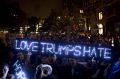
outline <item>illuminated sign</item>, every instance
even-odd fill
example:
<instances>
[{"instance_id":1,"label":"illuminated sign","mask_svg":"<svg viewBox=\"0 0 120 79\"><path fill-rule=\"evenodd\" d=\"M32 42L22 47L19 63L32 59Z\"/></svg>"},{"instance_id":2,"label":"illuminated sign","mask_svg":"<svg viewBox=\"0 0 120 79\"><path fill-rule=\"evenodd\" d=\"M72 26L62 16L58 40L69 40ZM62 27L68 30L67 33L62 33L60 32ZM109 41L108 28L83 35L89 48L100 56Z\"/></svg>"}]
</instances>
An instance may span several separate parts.
<instances>
[{"instance_id":1,"label":"illuminated sign","mask_svg":"<svg viewBox=\"0 0 120 79\"><path fill-rule=\"evenodd\" d=\"M18 59L14 64L13 66L14 68L16 79L27 79L24 71L23 70L23 69Z\"/></svg>"},{"instance_id":2,"label":"illuminated sign","mask_svg":"<svg viewBox=\"0 0 120 79\"><path fill-rule=\"evenodd\" d=\"M45 53L50 54L54 54L58 55L62 56L60 55L69 56L80 57L84 58L86 57L91 58L95 57L94 58L111 59L111 51L112 51L110 47L103 46L99 45L95 46L97 45L93 46L95 45L85 45L75 44L77 45L73 44L68 44L48 42L37 41L25 40L16 40L16 44L15 48L18 50L23 51L36 52L42 54L47 54Z\"/></svg>"}]
</instances>

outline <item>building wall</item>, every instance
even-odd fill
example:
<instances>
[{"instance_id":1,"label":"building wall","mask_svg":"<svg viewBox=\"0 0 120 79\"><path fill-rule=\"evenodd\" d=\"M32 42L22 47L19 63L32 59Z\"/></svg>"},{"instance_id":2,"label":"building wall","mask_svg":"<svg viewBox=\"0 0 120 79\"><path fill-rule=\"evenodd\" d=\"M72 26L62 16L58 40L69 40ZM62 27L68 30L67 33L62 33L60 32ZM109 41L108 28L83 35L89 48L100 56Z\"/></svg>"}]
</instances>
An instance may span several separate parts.
<instances>
[{"instance_id":1,"label":"building wall","mask_svg":"<svg viewBox=\"0 0 120 79\"><path fill-rule=\"evenodd\" d=\"M120 7L119 9L120 1L118 0L83 0L83 6L84 12L86 16L87 22L87 27L89 27L90 25L91 29L95 29L97 28L97 24L102 23L104 27L104 34L107 34L109 32L111 34L113 34L113 32L116 33L115 28L116 30L116 24L119 24L120 22L120 18L117 17L120 17ZM103 19L101 20L98 19L98 15L100 11L101 12L103 13ZM117 29L118 27L120 25L117 25ZM114 28L114 32L113 30ZM120 31L119 32L120 34Z\"/></svg>"}]
</instances>

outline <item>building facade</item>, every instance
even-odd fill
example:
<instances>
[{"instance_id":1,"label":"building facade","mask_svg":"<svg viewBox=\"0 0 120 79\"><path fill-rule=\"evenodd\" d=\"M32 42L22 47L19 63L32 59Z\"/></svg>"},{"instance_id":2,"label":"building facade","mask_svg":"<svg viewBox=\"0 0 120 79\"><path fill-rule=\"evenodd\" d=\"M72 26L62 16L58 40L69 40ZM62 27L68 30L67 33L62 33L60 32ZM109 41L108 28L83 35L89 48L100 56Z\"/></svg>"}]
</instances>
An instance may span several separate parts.
<instances>
[{"instance_id":1,"label":"building facade","mask_svg":"<svg viewBox=\"0 0 120 79\"><path fill-rule=\"evenodd\" d=\"M96 32L97 30L98 34L100 31L102 31L104 32L99 34L110 34L110 35L119 34L120 32L120 17L119 19L120 15L120 9L119 4L120 6L120 0L83 0L83 8L86 18L87 26L88 30L91 30L91 32ZM102 28L104 30L101 30Z\"/></svg>"}]
</instances>

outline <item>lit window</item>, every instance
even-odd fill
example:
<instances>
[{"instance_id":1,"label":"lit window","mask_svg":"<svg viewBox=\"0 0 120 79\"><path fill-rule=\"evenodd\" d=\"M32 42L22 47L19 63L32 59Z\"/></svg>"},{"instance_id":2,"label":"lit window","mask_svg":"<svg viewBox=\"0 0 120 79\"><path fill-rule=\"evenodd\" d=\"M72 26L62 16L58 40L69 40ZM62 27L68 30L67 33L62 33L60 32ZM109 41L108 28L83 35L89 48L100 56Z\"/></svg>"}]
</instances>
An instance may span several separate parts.
<instances>
[{"instance_id":1,"label":"lit window","mask_svg":"<svg viewBox=\"0 0 120 79\"><path fill-rule=\"evenodd\" d=\"M90 32L91 28L90 25L88 29L89 29Z\"/></svg>"},{"instance_id":2,"label":"lit window","mask_svg":"<svg viewBox=\"0 0 120 79\"><path fill-rule=\"evenodd\" d=\"M27 31L27 27L25 27L25 31Z\"/></svg>"},{"instance_id":3,"label":"lit window","mask_svg":"<svg viewBox=\"0 0 120 79\"><path fill-rule=\"evenodd\" d=\"M38 25L40 29L42 26L42 22L39 22L39 25Z\"/></svg>"},{"instance_id":4,"label":"lit window","mask_svg":"<svg viewBox=\"0 0 120 79\"><path fill-rule=\"evenodd\" d=\"M59 16L56 18L61 19L61 17Z\"/></svg>"},{"instance_id":5,"label":"lit window","mask_svg":"<svg viewBox=\"0 0 120 79\"><path fill-rule=\"evenodd\" d=\"M99 34L102 35L103 33L103 25L102 24L98 24L98 26Z\"/></svg>"},{"instance_id":6,"label":"lit window","mask_svg":"<svg viewBox=\"0 0 120 79\"><path fill-rule=\"evenodd\" d=\"M103 27L103 25L102 24L98 24L98 28L102 29Z\"/></svg>"},{"instance_id":7,"label":"lit window","mask_svg":"<svg viewBox=\"0 0 120 79\"><path fill-rule=\"evenodd\" d=\"M112 42L111 46L114 46L114 38L112 36Z\"/></svg>"},{"instance_id":8,"label":"lit window","mask_svg":"<svg viewBox=\"0 0 120 79\"><path fill-rule=\"evenodd\" d=\"M36 32L37 32L39 28L38 23L36 26Z\"/></svg>"},{"instance_id":9,"label":"lit window","mask_svg":"<svg viewBox=\"0 0 120 79\"><path fill-rule=\"evenodd\" d=\"M23 27L20 27L20 33L23 33Z\"/></svg>"},{"instance_id":10,"label":"lit window","mask_svg":"<svg viewBox=\"0 0 120 79\"><path fill-rule=\"evenodd\" d=\"M102 12L99 12L99 20L102 20L103 16Z\"/></svg>"},{"instance_id":11,"label":"lit window","mask_svg":"<svg viewBox=\"0 0 120 79\"><path fill-rule=\"evenodd\" d=\"M83 10L80 10L80 13L84 13Z\"/></svg>"}]
</instances>

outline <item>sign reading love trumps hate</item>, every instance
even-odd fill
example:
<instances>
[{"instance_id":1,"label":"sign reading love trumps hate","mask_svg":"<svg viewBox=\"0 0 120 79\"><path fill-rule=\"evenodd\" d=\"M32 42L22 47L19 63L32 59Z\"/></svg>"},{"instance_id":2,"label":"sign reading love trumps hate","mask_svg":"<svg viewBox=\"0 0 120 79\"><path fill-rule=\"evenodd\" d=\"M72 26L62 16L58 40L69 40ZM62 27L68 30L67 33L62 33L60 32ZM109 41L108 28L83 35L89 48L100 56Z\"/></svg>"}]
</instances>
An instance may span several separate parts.
<instances>
[{"instance_id":1,"label":"sign reading love trumps hate","mask_svg":"<svg viewBox=\"0 0 120 79\"><path fill-rule=\"evenodd\" d=\"M95 57L93 58L104 59L111 59L112 54L111 56L112 51L111 47L99 45L100 44L96 45L90 45L76 44L66 43L60 42L40 41L25 39L16 39L15 44L15 49L19 51L26 51L34 53L45 54L55 54L61 56L66 56L70 57L68 56L72 57L70 56L81 58L91 58Z\"/></svg>"}]
</instances>

